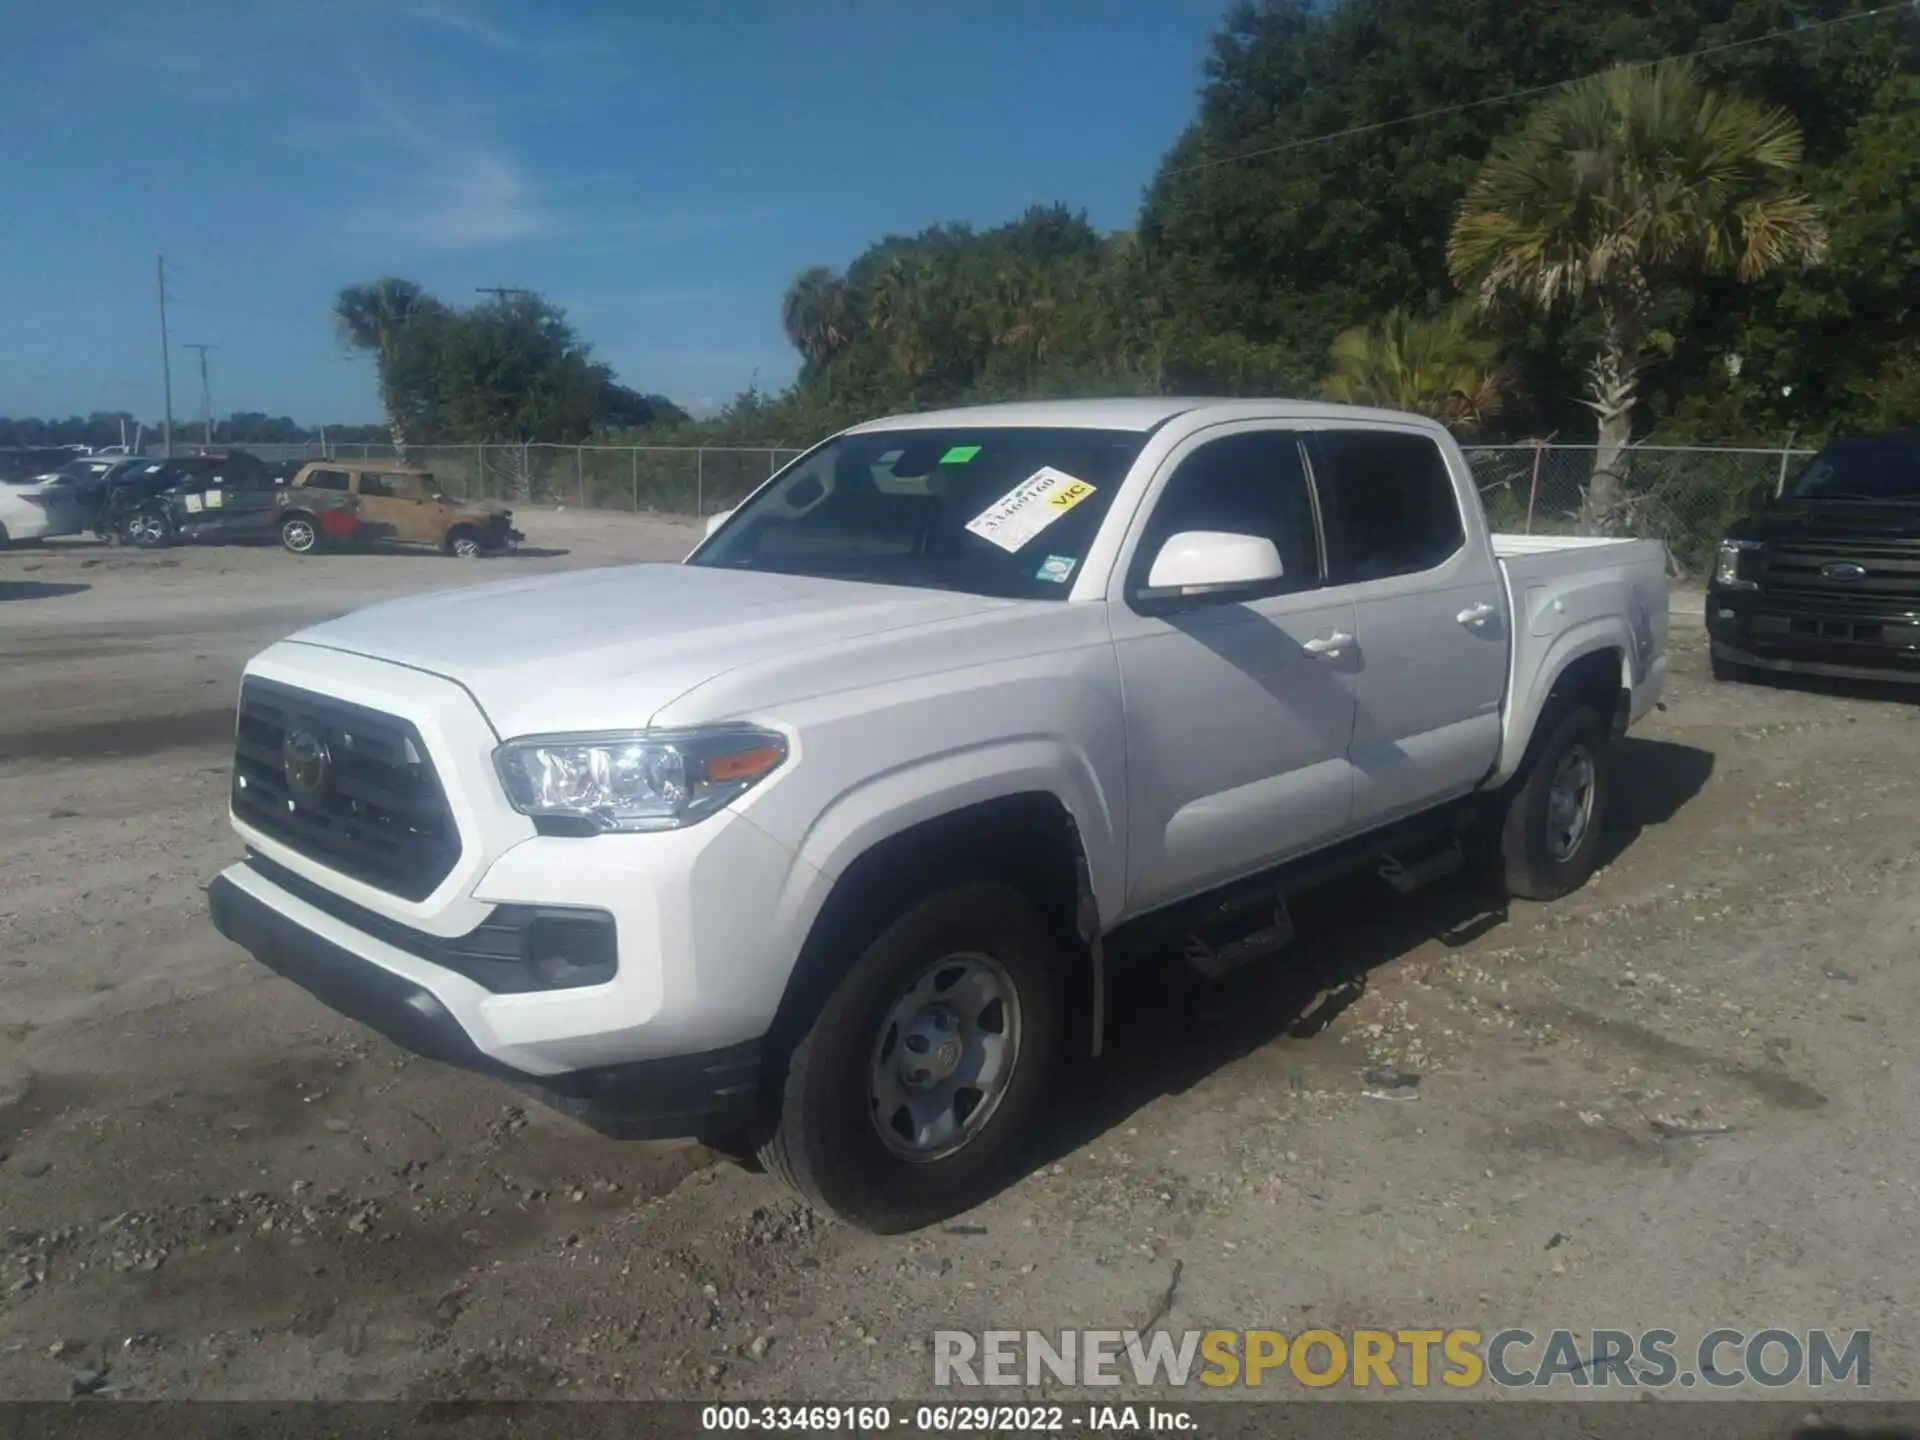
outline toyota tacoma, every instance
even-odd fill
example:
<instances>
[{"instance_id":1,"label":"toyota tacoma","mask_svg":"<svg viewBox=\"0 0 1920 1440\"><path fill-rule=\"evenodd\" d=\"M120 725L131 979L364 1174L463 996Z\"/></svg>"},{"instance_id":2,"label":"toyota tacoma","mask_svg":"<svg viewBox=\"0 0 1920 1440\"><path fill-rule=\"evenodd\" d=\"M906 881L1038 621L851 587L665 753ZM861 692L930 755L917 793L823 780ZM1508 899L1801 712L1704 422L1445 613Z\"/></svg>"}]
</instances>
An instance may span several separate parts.
<instances>
[{"instance_id":1,"label":"toyota tacoma","mask_svg":"<svg viewBox=\"0 0 1920 1440\"><path fill-rule=\"evenodd\" d=\"M268 966L413 1051L501 1079L617 1137L695 1137L743 1148L821 1209L878 1232L917 1228L975 1201L1009 1172L1060 1061L1100 1049L1107 978L1121 964L1190 963L1208 975L1285 948L1288 895L1340 872L1375 867L1399 888L1480 870L1514 896L1554 899L1594 871L1613 784L1612 740L1655 705L1667 671L1665 553L1657 542L1491 536L1463 453L1440 425L1406 414L1290 402L1154 399L994 406L877 420L825 439L719 518L684 562L578 571L378 605L293 635L249 662L239 696L230 814L247 854L209 887L216 927Z\"/></svg>"}]
</instances>

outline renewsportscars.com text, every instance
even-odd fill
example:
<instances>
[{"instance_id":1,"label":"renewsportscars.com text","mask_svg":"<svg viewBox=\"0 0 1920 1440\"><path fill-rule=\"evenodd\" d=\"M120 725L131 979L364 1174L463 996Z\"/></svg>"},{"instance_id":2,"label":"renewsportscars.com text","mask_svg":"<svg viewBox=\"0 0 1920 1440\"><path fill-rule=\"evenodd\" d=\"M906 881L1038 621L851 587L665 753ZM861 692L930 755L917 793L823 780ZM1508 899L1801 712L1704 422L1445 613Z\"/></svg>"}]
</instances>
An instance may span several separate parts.
<instances>
[{"instance_id":1,"label":"renewsportscars.com text","mask_svg":"<svg viewBox=\"0 0 1920 1440\"><path fill-rule=\"evenodd\" d=\"M1488 1333L1469 1329L1311 1330L1294 1333L1266 1330L1155 1331L1146 1335L1120 1330L935 1332L933 1383L942 1387L1069 1385L1085 1386L1334 1387L1365 1389L1491 1386L1504 1389L1601 1388L1845 1386L1860 1389L1871 1384L1871 1331L1718 1328L1687 1342L1672 1330L1556 1329L1540 1334L1512 1327Z\"/></svg>"}]
</instances>

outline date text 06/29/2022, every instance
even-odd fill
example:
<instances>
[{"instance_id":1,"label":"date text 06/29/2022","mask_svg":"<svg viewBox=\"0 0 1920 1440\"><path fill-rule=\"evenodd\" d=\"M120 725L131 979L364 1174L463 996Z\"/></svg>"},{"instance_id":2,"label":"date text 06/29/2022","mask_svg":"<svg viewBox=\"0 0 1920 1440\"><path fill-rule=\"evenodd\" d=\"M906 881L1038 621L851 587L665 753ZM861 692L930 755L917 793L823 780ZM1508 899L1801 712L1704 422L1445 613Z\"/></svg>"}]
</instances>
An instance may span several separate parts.
<instances>
[{"instance_id":1,"label":"date text 06/29/2022","mask_svg":"<svg viewBox=\"0 0 1920 1440\"><path fill-rule=\"evenodd\" d=\"M701 1408L701 1430L706 1433L841 1433L869 1435L897 1432L918 1434L1087 1433L1146 1433L1191 1434L1200 1428L1190 1409L1162 1404L1038 1404L1004 1405L956 1403L911 1405L714 1405Z\"/></svg>"}]
</instances>

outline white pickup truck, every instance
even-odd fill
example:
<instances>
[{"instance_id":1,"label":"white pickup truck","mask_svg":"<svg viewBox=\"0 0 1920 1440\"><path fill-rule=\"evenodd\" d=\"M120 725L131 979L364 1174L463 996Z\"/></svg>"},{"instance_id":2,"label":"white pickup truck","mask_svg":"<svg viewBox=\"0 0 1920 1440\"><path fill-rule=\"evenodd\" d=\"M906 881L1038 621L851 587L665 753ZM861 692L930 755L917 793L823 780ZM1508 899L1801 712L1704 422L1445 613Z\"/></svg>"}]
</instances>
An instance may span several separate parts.
<instances>
[{"instance_id":1,"label":"white pickup truck","mask_svg":"<svg viewBox=\"0 0 1920 1440\"><path fill-rule=\"evenodd\" d=\"M1144 958L1214 972L1286 945L1286 896L1335 872L1373 866L1402 888L1471 866L1513 895L1548 900L1580 886L1593 870L1611 788L1610 741L1655 705L1666 673L1665 555L1657 543L1491 536L1464 456L1443 428L1413 416L1316 404L1168 399L990 406L880 420L828 438L715 522L686 561L560 574L381 604L296 634L253 659L241 684L230 811L248 855L209 887L215 925L265 964L414 1051L507 1080L612 1135L750 1141L768 1168L824 1209L875 1231L911 1228L955 1212L1006 1176L1059 1060L1099 1045L1108 968Z\"/></svg>"}]
</instances>

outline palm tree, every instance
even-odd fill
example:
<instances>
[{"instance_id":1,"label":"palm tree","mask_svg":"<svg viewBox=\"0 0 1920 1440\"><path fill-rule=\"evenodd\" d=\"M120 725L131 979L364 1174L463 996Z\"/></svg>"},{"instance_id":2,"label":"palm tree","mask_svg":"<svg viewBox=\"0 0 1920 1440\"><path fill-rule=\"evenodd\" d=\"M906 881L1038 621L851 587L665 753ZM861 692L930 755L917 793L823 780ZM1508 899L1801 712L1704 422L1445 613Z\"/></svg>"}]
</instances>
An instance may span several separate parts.
<instances>
[{"instance_id":1,"label":"palm tree","mask_svg":"<svg viewBox=\"0 0 1920 1440\"><path fill-rule=\"evenodd\" d=\"M857 331L845 281L827 266L814 266L801 273L789 288L782 304L782 324L788 338L809 364L820 365L851 344Z\"/></svg>"},{"instance_id":2,"label":"palm tree","mask_svg":"<svg viewBox=\"0 0 1920 1440\"><path fill-rule=\"evenodd\" d=\"M404 461L406 454L406 414L409 408L401 380L402 354L411 326L416 326L438 310L438 304L415 283L395 277L384 277L370 283L345 287L336 300L331 314L346 346L373 356L396 456Z\"/></svg>"},{"instance_id":3,"label":"palm tree","mask_svg":"<svg viewBox=\"0 0 1920 1440\"><path fill-rule=\"evenodd\" d=\"M1691 63L1675 62L1652 67L1622 68L1575 84L1543 105L1519 133L1496 147L1471 184L1449 240L1447 259L1452 276L1486 308L1510 299L1548 310L1590 301L1600 315L1602 338L1588 369L1587 406L1597 414L1599 442L1587 502L1588 527L1603 526L1624 500L1621 467L1644 371L1672 342L1650 325L1655 282L1729 273L1742 282L1823 259L1827 235L1816 205L1792 180L1803 151L1799 127L1787 112L1702 86Z\"/></svg>"},{"instance_id":4,"label":"palm tree","mask_svg":"<svg viewBox=\"0 0 1920 1440\"><path fill-rule=\"evenodd\" d=\"M1494 416L1501 407L1505 382L1494 345L1474 332L1472 306L1457 304L1432 317L1414 317L1398 307L1373 324L1351 328L1337 337L1330 350L1331 372L1321 385L1326 398L1342 403L1370 405L1427 415L1459 430L1474 431Z\"/></svg>"}]
</instances>

